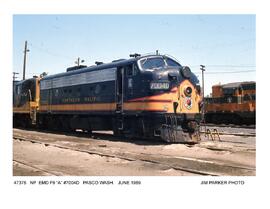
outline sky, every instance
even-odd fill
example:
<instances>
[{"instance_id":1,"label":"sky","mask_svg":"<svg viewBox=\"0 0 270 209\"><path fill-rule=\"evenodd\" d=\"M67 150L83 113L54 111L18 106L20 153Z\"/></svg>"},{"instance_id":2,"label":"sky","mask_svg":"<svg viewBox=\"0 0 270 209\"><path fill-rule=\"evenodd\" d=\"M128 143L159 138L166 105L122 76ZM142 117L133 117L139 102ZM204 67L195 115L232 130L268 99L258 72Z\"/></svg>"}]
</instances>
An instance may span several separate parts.
<instances>
[{"instance_id":1,"label":"sky","mask_svg":"<svg viewBox=\"0 0 270 209\"><path fill-rule=\"evenodd\" d=\"M200 65L205 65L205 95L209 95L211 91L211 86L215 84L242 81L256 81L256 15L195 15L190 15L13 15L13 72L18 72L18 80L22 79L24 43L27 39L29 52L27 53L26 72L26 79L46 71L50 75L65 72L66 68L75 65L75 61L79 57L84 60L86 65L93 65L95 61L110 62L115 59L128 58L131 53L138 53L142 54L153 53L157 50L162 54L168 54L174 57L184 66L189 66L201 82Z\"/></svg>"}]
</instances>

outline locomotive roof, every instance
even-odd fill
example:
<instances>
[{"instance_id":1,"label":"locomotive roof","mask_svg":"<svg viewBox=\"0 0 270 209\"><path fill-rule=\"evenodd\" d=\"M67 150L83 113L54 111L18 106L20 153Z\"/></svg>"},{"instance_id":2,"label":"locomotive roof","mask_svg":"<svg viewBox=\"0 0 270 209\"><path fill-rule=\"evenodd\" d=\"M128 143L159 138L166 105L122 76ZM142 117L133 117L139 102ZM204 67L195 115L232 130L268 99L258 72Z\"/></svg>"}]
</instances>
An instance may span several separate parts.
<instances>
[{"instance_id":1,"label":"locomotive roof","mask_svg":"<svg viewBox=\"0 0 270 209\"><path fill-rule=\"evenodd\" d=\"M95 65L87 67L72 71L60 73L52 75L46 76L40 80L45 80L59 77L78 74L85 72L100 70L105 69L112 68L120 66L127 65L133 63L138 60L147 57L162 57L166 56L167 58L167 55L159 55L151 54L153 55L148 55L140 56L133 58L116 60L109 63L99 64L101 65Z\"/></svg>"},{"instance_id":2,"label":"locomotive roof","mask_svg":"<svg viewBox=\"0 0 270 209\"><path fill-rule=\"evenodd\" d=\"M23 83L31 81L35 81L37 78L30 78L28 79L17 81L14 82L15 85L19 85Z\"/></svg>"},{"instance_id":3,"label":"locomotive roof","mask_svg":"<svg viewBox=\"0 0 270 209\"><path fill-rule=\"evenodd\" d=\"M244 82L237 82L229 83L221 85L213 85L216 86L221 86L223 88L237 88L243 85L252 85L257 83L254 81L246 81Z\"/></svg>"},{"instance_id":4,"label":"locomotive roof","mask_svg":"<svg viewBox=\"0 0 270 209\"><path fill-rule=\"evenodd\" d=\"M60 73L52 75L46 76L42 79L40 80L45 80L54 78L59 77L78 74L85 72L100 70L110 68L116 67L120 65L124 65L127 64L132 63L137 59L135 58L130 58L132 59L118 61L109 63L105 63L100 65L96 65L87 67L72 71Z\"/></svg>"}]
</instances>

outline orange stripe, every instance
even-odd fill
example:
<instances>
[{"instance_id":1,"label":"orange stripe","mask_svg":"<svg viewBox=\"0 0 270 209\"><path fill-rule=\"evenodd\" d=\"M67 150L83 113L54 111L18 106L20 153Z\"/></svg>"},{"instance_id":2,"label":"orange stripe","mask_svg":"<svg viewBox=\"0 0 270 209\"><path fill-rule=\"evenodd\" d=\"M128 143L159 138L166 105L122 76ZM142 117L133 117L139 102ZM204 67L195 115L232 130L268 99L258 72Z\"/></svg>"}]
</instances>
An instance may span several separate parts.
<instances>
[{"instance_id":1,"label":"orange stripe","mask_svg":"<svg viewBox=\"0 0 270 209\"><path fill-rule=\"evenodd\" d=\"M150 102L165 103L171 103L172 101L173 100L168 100L162 99L164 100L160 99L149 99L145 100L134 100L130 101L130 100L125 103L132 103L137 102L135 103Z\"/></svg>"},{"instance_id":2,"label":"orange stripe","mask_svg":"<svg viewBox=\"0 0 270 209\"><path fill-rule=\"evenodd\" d=\"M26 104L20 107L13 107L13 113L30 113L30 108L29 103Z\"/></svg>"},{"instance_id":3,"label":"orange stripe","mask_svg":"<svg viewBox=\"0 0 270 209\"><path fill-rule=\"evenodd\" d=\"M124 103L124 105L123 109L127 111L159 111L164 112L171 111L172 107L173 106L167 103L168 104L166 104L158 102L127 102L129 103Z\"/></svg>"},{"instance_id":4,"label":"orange stripe","mask_svg":"<svg viewBox=\"0 0 270 209\"><path fill-rule=\"evenodd\" d=\"M13 113L30 113L30 111L28 110L22 110L16 109L14 110L13 108Z\"/></svg>"},{"instance_id":5,"label":"orange stripe","mask_svg":"<svg viewBox=\"0 0 270 209\"><path fill-rule=\"evenodd\" d=\"M128 100L128 102L140 101L144 101L146 102L150 100L151 102L155 100L158 101L164 100L164 102L168 102L168 100L170 100L171 103L170 95L171 96L172 94L173 96L176 91L177 93L177 87L172 88L169 92L165 92L155 95L143 97L138 98L134 99ZM169 99L167 99L168 97Z\"/></svg>"},{"instance_id":6,"label":"orange stripe","mask_svg":"<svg viewBox=\"0 0 270 209\"><path fill-rule=\"evenodd\" d=\"M41 105L40 107L40 111L114 111L116 108L116 103L100 103L98 104L70 104L52 105Z\"/></svg>"},{"instance_id":7,"label":"orange stripe","mask_svg":"<svg viewBox=\"0 0 270 209\"><path fill-rule=\"evenodd\" d=\"M100 103L98 104L69 104L55 105L51 105L51 107L48 106L50 105L44 105L40 106L40 111L115 111L116 109L116 103ZM162 102L125 102L123 105L123 109L127 111L127 110L134 111L166 111L171 108L169 107L172 105L165 104Z\"/></svg>"}]
</instances>

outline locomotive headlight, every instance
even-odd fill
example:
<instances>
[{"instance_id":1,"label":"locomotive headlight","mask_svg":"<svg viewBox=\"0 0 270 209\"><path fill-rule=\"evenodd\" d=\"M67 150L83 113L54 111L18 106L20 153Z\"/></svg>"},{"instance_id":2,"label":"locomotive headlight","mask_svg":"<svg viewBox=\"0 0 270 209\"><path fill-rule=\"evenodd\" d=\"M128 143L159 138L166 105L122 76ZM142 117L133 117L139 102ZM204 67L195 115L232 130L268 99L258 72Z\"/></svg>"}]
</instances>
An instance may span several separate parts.
<instances>
[{"instance_id":1,"label":"locomotive headlight","mask_svg":"<svg viewBox=\"0 0 270 209\"><path fill-rule=\"evenodd\" d=\"M161 89L169 89L169 83L167 82L151 82L150 85L150 89L156 90Z\"/></svg>"},{"instance_id":2,"label":"locomotive headlight","mask_svg":"<svg viewBox=\"0 0 270 209\"><path fill-rule=\"evenodd\" d=\"M186 87L184 91L184 92L186 96L190 96L192 93L192 88L190 87Z\"/></svg>"}]
</instances>

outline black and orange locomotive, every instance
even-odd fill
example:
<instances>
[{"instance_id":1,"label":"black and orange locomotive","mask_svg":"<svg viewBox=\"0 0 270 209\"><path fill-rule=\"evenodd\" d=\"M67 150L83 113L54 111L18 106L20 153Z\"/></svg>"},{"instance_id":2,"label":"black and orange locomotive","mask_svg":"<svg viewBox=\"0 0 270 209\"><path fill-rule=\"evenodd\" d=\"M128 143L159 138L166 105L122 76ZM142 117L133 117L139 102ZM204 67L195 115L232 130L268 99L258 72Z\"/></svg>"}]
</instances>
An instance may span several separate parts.
<instances>
[{"instance_id":1,"label":"black and orange locomotive","mask_svg":"<svg viewBox=\"0 0 270 209\"><path fill-rule=\"evenodd\" d=\"M241 125L246 124L252 125L251 124L255 125L256 121L256 82L252 81L247 82L237 82L224 84L222 85L220 84L212 86L212 96L205 98L205 121L209 123L214 123L218 124L222 123L229 124L237 124Z\"/></svg>"},{"instance_id":2,"label":"black and orange locomotive","mask_svg":"<svg viewBox=\"0 0 270 209\"><path fill-rule=\"evenodd\" d=\"M31 79L35 88L36 99L32 96L30 102L31 89L24 89L24 101L21 107L15 104L20 104L20 96L19 87L30 80L25 80L14 84L14 107L13 112L14 120L14 124L20 124L21 119L27 117L26 121L41 128L45 128L69 131L79 129L90 132L96 130L113 130L116 135L126 135L134 137L151 138L161 139L168 142L197 142L199 139L199 130L200 112L199 108L201 99L199 81L189 68L181 66L176 60L166 55L152 55L142 56L135 54L132 58L118 60L105 64L97 61L95 66L85 67L80 66L71 68L67 72L40 78Z\"/></svg>"}]
</instances>

